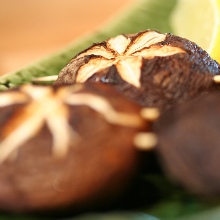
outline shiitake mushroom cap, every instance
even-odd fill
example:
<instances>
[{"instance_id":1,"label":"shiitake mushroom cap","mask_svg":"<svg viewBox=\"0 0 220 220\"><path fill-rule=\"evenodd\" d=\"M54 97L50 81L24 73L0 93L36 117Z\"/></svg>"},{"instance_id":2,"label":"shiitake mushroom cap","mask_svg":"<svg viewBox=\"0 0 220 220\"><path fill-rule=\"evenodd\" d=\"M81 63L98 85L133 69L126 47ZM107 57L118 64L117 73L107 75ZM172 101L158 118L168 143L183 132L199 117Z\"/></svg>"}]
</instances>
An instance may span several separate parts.
<instances>
[{"instance_id":1,"label":"shiitake mushroom cap","mask_svg":"<svg viewBox=\"0 0 220 220\"><path fill-rule=\"evenodd\" d=\"M143 135L143 132L149 132L152 136L150 124L140 115L141 107L126 98L107 85L90 83L57 87L24 85L14 90L7 91L0 94L0 210L16 212L35 212L60 210L67 207L73 210L79 210L99 204L103 205L107 201L112 199L125 190L138 170L140 155L138 148L139 139L135 135ZM146 147L152 147L149 143Z\"/></svg>"},{"instance_id":2,"label":"shiitake mushroom cap","mask_svg":"<svg viewBox=\"0 0 220 220\"><path fill-rule=\"evenodd\" d=\"M220 91L214 91L216 92L211 92L196 99L176 107L163 114L154 127L158 135L158 145L156 148L162 167L168 176L174 181L186 187L189 191L198 195L213 198L219 197L220 193L220 175L219 171L220 161L220 141L219 137L220 129Z\"/></svg>"},{"instance_id":3,"label":"shiitake mushroom cap","mask_svg":"<svg viewBox=\"0 0 220 220\"><path fill-rule=\"evenodd\" d=\"M213 80L213 76L220 74L220 65L210 57L207 52L194 43L184 38L179 37L172 34L162 34L155 31L148 30L132 35L120 35L102 42L94 44L74 57L67 66L62 69L54 85L67 84L73 84L77 82L83 83L87 81L94 82L99 82L112 85L119 91L143 106L152 107L157 107L163 110L167 110L176 104L182 103L199 95L216 86Z\"/></svg>"}]
</instances>

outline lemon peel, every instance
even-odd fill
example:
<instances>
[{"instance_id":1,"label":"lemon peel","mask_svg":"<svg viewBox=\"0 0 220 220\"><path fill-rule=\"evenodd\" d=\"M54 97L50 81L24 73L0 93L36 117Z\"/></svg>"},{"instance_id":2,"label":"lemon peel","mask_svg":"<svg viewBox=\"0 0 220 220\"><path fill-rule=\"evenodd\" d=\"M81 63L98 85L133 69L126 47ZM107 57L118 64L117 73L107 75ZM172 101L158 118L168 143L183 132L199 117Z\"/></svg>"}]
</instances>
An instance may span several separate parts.
<instances>
[{"instance_id":1,"label":"lemon peel","mask_svg":"<svg viewBox=\"0 0 220 220\"><path fill-rule=\"evenodd\" d=\"M220 51L218 47L220 44L220 0L178 0L176 5L170 17L170 23L174 33L179 36L184 37L194 42L209 53L212 58L220 62Z\"/></svg>"}]
</instances>

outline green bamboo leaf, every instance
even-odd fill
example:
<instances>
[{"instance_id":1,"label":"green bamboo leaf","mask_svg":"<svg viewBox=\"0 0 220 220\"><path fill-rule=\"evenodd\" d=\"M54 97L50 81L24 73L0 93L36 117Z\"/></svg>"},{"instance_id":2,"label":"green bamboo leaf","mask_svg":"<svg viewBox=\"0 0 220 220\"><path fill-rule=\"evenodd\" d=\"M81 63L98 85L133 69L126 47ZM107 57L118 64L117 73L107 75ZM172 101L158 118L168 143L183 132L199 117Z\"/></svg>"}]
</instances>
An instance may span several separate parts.
<instances>
[{"instance_id":1,"label":"green bamboo leaf","mask_svg":"<svg viewBox=\"0 0 220 220\"><path fill-rule=\"evenodd\" d=\"M153 204L152 201L150 206L145 206L147 207L140 210L155 217L162 220L181 220L183 219L190 220L194 219L190 216L196 216L202 213L207 213L212 214L212 209L215 214L220 207L220 199L202 198L196 196L182 188L181 186L171 183L169 179L163 175L155 173L157 174L149 174L144 177L146 187L154 186L154 189L148 189L147 194L150 194L151 190L155 195L158 193L159 197Z\"/></svg>"},{"instance_id":2,"label":"green bamboo leaf","mask_svg":"<svg viewBox=\"0 0 220 220\"><path fill-rule=\"evenodd\" d=\"M220 218L220 207L216 208L213 208L209 210L203 211L201 211L198 215L198 213L196 214L179 218L176 220L219 220Z\"/></svg>"}]
</instances>

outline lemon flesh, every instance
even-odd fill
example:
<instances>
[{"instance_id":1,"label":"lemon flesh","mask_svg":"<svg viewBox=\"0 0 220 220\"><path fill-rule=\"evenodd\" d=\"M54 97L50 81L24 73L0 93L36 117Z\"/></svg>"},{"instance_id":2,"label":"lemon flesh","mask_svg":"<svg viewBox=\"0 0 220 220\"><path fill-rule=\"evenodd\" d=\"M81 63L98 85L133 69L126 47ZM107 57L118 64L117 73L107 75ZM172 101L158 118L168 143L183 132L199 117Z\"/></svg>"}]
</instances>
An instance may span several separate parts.
<instances>
[{"instance_id":1,"label":"lemon flesh","mask_svg":"<svg viewBox=\"0 0 220 220\"><path fill-rule=\"evenodd\" d=\"M175 8L172 13L170 19L171 17L170 23L174 33L179 36L184 37L194 42L209 53L212 58L220 62L220 4L220 0L178 0Z\"/></svg>"}]
</instances>

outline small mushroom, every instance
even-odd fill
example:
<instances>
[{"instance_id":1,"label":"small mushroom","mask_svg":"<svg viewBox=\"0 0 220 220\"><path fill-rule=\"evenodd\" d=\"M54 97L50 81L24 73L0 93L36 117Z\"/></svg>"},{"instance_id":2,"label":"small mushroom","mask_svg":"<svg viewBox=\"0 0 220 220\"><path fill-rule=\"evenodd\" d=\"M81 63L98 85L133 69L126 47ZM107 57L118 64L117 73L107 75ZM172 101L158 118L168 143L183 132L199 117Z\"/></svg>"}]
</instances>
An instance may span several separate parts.
<instances>
[{"instance_id":1,"label":"small mushroom","mask_svg":"<svg viewBox=\"0 0 220 220\"><path fill-rule=\"evenodd\" d=\"M193 193L204 196L213 197L220 196L220 174L219 170L220 164L220 141L219 137L220 131L220 92L215 91L202 96L197 99L181 105L171 110L162 116L157 122L158 144L157 151L163 168L170 177L184 186Z\"/></svg>"},{"instance_id":2,"label":"small mushroom","mask_svg":"<svg viewBox=\"0 0 220 220\"><path fill-rule=\"evenodd\" d=\"M24 85L16 89L0 93L0 210L18 212L27 212L60 209L68 207L74 210L92 206L96 203L102 203L116 196L126 188L138 169L139 159L139 149L149 150L156 145L156 136L152 133L149 122L141 116L141 108L133 102L127 99L109 86L101 84L86 83L59 87Z\"/></svg>"},{"instance_id":3,"label":"small mushroom","mask_svg":"<svg viewBox=\"0 0 220 220\"><path fill-rule=\"evenodd\" d=\"M215 86L213 79L214 76L220 73L220 68L218 63L210 58L207 53L194 43L186 39L170 34L162 34L155 31L148 30L132 35L119 35L103 42L94 44L74 57L67 66L63 68L54 84L57 85L89 82L99 82L112 85L125 95L143 106L150 107L157 107L163 109L168 109L177 104L193 98Z\"/></svg>"}]
</instances>

